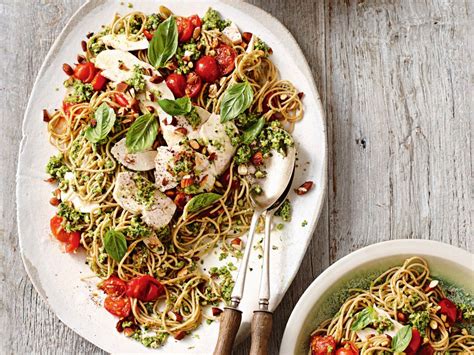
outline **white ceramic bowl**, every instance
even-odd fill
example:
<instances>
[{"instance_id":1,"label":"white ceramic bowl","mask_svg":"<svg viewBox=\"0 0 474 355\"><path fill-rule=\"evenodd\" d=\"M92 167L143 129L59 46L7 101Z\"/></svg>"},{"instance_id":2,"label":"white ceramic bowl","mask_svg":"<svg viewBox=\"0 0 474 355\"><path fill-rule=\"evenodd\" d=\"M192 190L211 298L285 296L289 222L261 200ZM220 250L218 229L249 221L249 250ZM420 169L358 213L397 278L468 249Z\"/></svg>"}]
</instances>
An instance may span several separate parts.
<instances>
[{"instance_id":1,"label":"white ceramic bowl","mask_svg":"<svg viewBox=\"0 0 474 355\"><path fill-rule=\"evenodd\" d=\"M316 278L302 296L291 314L284 333L280 350L280 355L301 354L307 354L310 334L318 326L320 322L332 316L338 310L333 296L350 287L350 283L356 282L370 275L378 274L393 266L401 264L407 257L418 256L425 258L429 265L432 275L460 287L469 293L474 294L474 255L464 250L443 243L426 240L414 240L404 239L379 243L358 250L344 257L332 265Z\"/></svg>"}]
</instances>

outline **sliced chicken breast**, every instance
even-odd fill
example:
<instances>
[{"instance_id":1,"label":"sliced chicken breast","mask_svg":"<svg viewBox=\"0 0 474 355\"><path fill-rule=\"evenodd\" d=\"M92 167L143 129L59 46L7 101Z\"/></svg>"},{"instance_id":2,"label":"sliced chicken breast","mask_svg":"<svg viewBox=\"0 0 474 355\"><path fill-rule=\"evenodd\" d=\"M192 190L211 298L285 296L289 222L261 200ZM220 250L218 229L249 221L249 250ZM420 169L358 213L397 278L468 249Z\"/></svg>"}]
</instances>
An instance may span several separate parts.
<instances>
[{"instance_id":1,"label":"sliced chicken breast","mask_svg":"<svg viewBox=\"0 0 474 355\"><path fill-rule=\"evenodd\" d=\"M176 209L176 206L172 200L157 189L153 192L153 199L151 204L147 205L139 201L137 197L140 192L135 179L138 175L136 173L128 172L122 172L117 175L116 184L113 193L113 197L122 208L135 214L141 213L144 222L148 225L156 229L160 229L168 225L172 218Z\"/></svg>"},{"instance_id":2,"label":"sliced chicken breast","mask_svg":"<svg viewBox=\"0 0 474 355\"><path fill-rule=\"evenodd\" d=\"M140 40L136 41L129 40L125 34L110 34L101 37L102 42L107 46L116 49L126 51L132 51L148 49L149 44L148 40L144 37Z\"/></svg>"},{"instance_id":3,"label":"sliced chicken breast","mask_svg":"<svg viewBox=\"0 0 474 355\"><path fill-rule=\"evenodd\" d=\"M136 173L128 172L122 172L117 175L113 192L113 197L118 204L123 208L128 211L134 214L140 213L143 207L136 199L136 195L138 191L136 184L133 178Z\"/></svg>"},{"instance_id":4,"label":"sliced chicken breast","mask_svg":"<svg viewBox=\"0 0 474 355\"><path fill-rule=\"evenodd\" d=\"M169 168L169 164L172 164L174 154L178 152L178 149L174 149L171 147L167 147L163 146L157 148L157 154L155 158L155 183L161 191L165 191L173 188L177 186L179 182L175 176L170 173Z\"/></svg>"},{"instance_id":5,"label":"sliced chicken breast","mask_svg":"<svg viewBox=\"0 0 474 355\"><path fill-rule=\"evenodd\" d=\"M172 199L171 199L161 192L156 189L154 197L154 203L148 208L143 210L142 215L143 221L148 225L156 229L160 229L168 225L172 218L176 210L176 206Z\"/></svg>"},{"instance_id":6,"label":"sliced chicken breast","mask_svg":"<svg viewBox=\"0 0 474 355\"><path fill-rule=\"evenodd\" d=\"M166 114L164 115L160 115L160 123L163 135L164 138L168 146L173 146L177 145L186 138L191 140L200 138L200 134L199 132L200 126L206 122L210 116L210 113L201 107L195 106L197 112L201 119L201 125L195 128L189 123L186 117L182 116L172 117Z\"/></svg>"},{"instance_id":7,"label":"sliced chicken breast","mask_svg":"<svg viewBox=\"0 0 474 355\"><path fill-rule=\"evenodd\" d=\"M137 57L130 53L122 50L105 50L99 53L95 59L95 66L100 69L102 69L102 75L112 81L117 83L129 80L133 74L133 68L137 65L141 67L141 68L150 69L153 75L159 75L155 68L149 64L138 59Z\"/></svg>"},{"instance_id":8,"label":"sliced chicken breast","mask_svg":"<svg viewBox=\"0 0 474 355\"><path fill-rule=\"evenodd\" d=\"M197 185L196 192L210 191L214 186L216 179L216 174L214 167L204 155L191 149L187 149L183 146L176 146L172 147L159 147L157 155L155 159L156 166L155 175L155 183L162 192L176 187L181 181L185 177L193 176ZM194 163L193 172L184 176L179 176L173 172L176 166L175 159L175 155L185 152L193 157Z\"/></svg>"},{"instance_id":9,"label":"sliced chicken breast","mask_svg":"<svg viewBox=\"0 0 474 355\"><path fill-rule=\"evenodd\" d=\"M112 147L111 152L112 154L119 162L121 164L129 169L136 171L146 171L151 170L155 168L155 162L154 162L157 152L154 150L148 150L136 153L128 153L126 146L126 138L119 141Z\"/></svg>"},{"instance_id":10,"label":"sliced chicken breast","mask_svg":"<svg viewBox=\"0 0 474 355\"><path fill-rule=\"evenodd\" d=\"M237 128L233 122L220 123L220 115L211 114L208 120L200 127L200 136L206 145L208 150L211 154L215 154L215 158L212 162L216 173L218 175L222 174L228 167L235 153L236 149L232 144L230 138L226 131L238 133Z\"/></svg>"}]
</instances>

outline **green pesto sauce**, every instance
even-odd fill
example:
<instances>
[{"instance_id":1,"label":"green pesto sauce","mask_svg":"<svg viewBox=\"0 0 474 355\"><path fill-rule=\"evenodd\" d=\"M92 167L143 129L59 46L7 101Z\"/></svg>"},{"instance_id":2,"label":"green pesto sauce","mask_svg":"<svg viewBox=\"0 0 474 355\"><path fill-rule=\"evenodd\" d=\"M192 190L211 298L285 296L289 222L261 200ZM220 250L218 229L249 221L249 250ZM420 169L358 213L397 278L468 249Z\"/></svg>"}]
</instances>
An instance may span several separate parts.
<instances>
[{"instance_id":1,"label":"green pesto sauce","mask_svg":"<svg viewBox=\"0 0 474 355\"><path fill-rule=\"evenodd\" d=\"M289 200L290 199L286 199L276 212L275 215L281 217L283 221L287 222L291 221L292 212L292 208L291 203Z\"/></svg>"},{"instance_id":2,"label":"green pesto sauce","mask_svg":"<svg viewBox=\"0 0 474 355\"><path fill-rule=\"evenodd\" d=\"M202 19L202 27L204 30L208 30L217 29L221 31L225 28L230 25L231 21L227 20L223 20L220 15L217 11L211 8L209 8Z\"/></svg>"},{"instance_id":3,"label":"green pesto sauce","mask_svg":"<svg viewBox=\"0 0 474 355\"><path fill-rule=\"evenodd\" d=\"M189 113L185 114L185 117L189 124L195 129L200 125L201 121L201 119L194 106L193 105Z\"/></svg>"},{"instance_id":4,"label":"green pesto sauce","mask_svg":"<svg viewBox=\"0 0 474 355\"><path fill-rule=\"evenodd\" d=\"M50 176L59 180L63 180L65 173L70 171L66 165L63 159L63 156L64 155L60 154L56 156L51 156L48 162L46 167L46 171Z\"/></svg>"},{"instance_id":5,"label":"green pesto sauce","mask_svg":"<svg viewBox=\"0 0 474 355\"><path fill-rule=\"evenodd\" d=\"M82 82L78 80L74 80L72 84L72 92L66 97L64 101L71 103L79 103L87 101L91 101L90 100L94 92L93 88L91 84L85 84Z\"/></svg>"},{"instance_id":6,"label":"green pesto sauce","mask_svg":"<svg viewBox=\"0 0 474 355\"><path fill-rule=\"evenodd\" d=\"M137 202L144 204L146 207L150 207L153 203L154 199L154 194L156 189L155 185L141 176L137 174L133 178L136 184L138 190L135 197Z\"/></svg>"},{"instance_id":7,"label":"green pesto sauce","mask_svg":"<svg viewBox=\"0 0 474 355\"><path fill-rule=\"evenodd\" d=\"M133 73L131 78L125 82L132 87L137 91L142 91L146 88L146 83L145 79L143 75L143 70L139 65L135 65L133 69Z\"/></svg>"}]
</instances>

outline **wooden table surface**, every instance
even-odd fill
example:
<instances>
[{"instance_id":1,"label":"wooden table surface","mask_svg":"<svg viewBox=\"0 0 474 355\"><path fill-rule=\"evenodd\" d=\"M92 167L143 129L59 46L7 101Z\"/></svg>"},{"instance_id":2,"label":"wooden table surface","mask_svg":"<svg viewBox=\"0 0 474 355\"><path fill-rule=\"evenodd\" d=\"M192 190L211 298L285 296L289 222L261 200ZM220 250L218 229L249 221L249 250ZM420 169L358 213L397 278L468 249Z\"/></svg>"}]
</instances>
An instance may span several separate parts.
<instances>
[{"instance_id":1,"label":"wooden table surface","mask_svg":"<svg viewBox=\"0 0 474 355\"><path fill-rule=\"evenodd\" d=\"M473 163L472 130L472 58L468 46L472 45L474 0L339 1L291 0L251 0L256 4L275 16L292 32L308 59L326 110L329 147L329 186L325 207L299 273L275 314L271 354L277 353L287 319L303 291L327 266L354 250L379 241L401 238L421 238L441 241L473 251L472 198L472 167ZM0 353L102 353L99 349L77 335L58 320L34 290L23 267L19 253L15 211L15 175L23 115L34 80L43 60L54 40L69 18L84 1L78 0L0 0L1 46L0 107L1 113L0 186L0 280ZM249 348L248 341L236 348L235 354L246 354Z\"/></svg>"}]
</instances>

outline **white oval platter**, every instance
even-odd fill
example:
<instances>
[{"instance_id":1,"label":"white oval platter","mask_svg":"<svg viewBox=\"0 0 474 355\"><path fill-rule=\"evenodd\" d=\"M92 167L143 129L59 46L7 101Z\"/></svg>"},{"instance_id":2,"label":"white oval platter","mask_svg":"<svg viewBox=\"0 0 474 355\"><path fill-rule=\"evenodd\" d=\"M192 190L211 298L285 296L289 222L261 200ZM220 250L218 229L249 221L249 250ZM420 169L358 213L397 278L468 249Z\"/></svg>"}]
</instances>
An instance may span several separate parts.
<instances>
[{"instance_id":1,"label":"white oval platter","mask_svg":"<svg viewBox=\"0 0 474 355\"><path fill-rule=\"evenodd\" d=\"M161 349L149 349L117 332L115 326L117 319L109 313L90 296L98 279L80 280L91 275L82 253L71 255L61 252L59 244L49 236L49 220L54 213L54 208L49 205L52 187L43 181L46 177L45 166L50 156L57 153L49 143L46 126L42 119L43 108L51 110L59 106L64 94L62 82L66 79L61 69L63 63L73 63L86 33L98 30L101 25L109 23L116 12L124 14L133 10L127 7L129 1L98 0L85 3L70 20L50 50L37 77L24 118L23 137L20 147L17 177L17 192L18 224L21 253L27 271L36 289L59 318L81 336L108 352L159 353L211 353L218 335L218 323L204 324L180 342L170 338ZM241 30L253 32L266 41L274 51L272 59L279 69L282 78L291 80L304 95L305 115L303 121L297 124L294 133L298 151L298 166L294 183L295 187L308 180L315 181L315 187L305 196L290 195L293 205L293 220L280 232L273 232L272 243L275 247L271 255L271 310L276 308L295 276L308 246L321 211L325 194L327 174L326 168L327 160L326 129L322 105L308 65L301 50L292 36L281 23L263 10L242 2L213 0L147 1L132 1L134 10L140 10L148 13L157 12L159 5L165 5L177 14L186 15L197 13L202 16L210 5L227 18L232 19ZM242 324L237 341L241 341L249 333L252 311L257 308L260 262L256 252L249 265L254 271L248 273L245 293L240 307L243 312ZM212 263L217 257L212 253L206 263Z\"/></svg>"}]
</instances>

